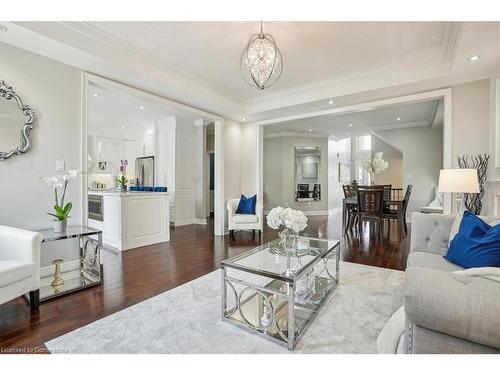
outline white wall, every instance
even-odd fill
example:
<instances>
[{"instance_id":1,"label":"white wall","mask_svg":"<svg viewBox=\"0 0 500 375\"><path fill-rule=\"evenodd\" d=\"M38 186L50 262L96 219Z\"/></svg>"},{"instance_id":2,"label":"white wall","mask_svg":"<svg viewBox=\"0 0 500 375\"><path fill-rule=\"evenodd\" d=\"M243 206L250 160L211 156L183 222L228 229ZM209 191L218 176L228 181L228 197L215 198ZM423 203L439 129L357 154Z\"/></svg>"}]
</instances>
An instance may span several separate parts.
<instances>
[{"instance_id":1,"label":"white wall","mask_svg":"<svg viewBox=\"0 0 500 375\"><path fill-rule=\"evenodd\" d=\"M65 161L66 169L81 168L81 72L71 67L37 55L0 43L0 78L13 87L26 104L30 105L35 111L36 119L31 136L33 147L28 153L0 162L0 223L25 228L46 228L52 226L52 219L45 213L52 210L54 196L53 190L39 180L40 176L56 175L56 159ZM82 184L80 176L76 181L72 181L68 189L67 200L74 203L69 224L79 224L81 220L81 193Z\"/></svg>"},{"instance_id":2,"label":"white wall","mask_svg":"<svg viewBox=\"0 0 500 375\"><path fill-rule=\"evenodd\" d=\"M403 187L403 155L400 150L395 149L394 147L378 137L372 134L372 158L376 152L383 152L383 159L387 161L389 165L387 169L377 175L375 179L376 183L381 185L388 184L395 188L399 188Z\"/></svg>"},{"instance_id":3,"label":"white wall","mask_svg":"<svg viewBox=\"0 0 500 375\"><path fill-rule=\"evenodd\" d=\"M242 153L241 149L242 143L242 127L239 123L232 121L224 121L224 138L223 142L224 154L224 210L225 226L227 226L227 210L225 209L228 199L240 197L242 193L241 182L242 174L246 172L242 170Z\"/></svg>"},{"instance_id":4,"label":"white wall","mask_svg":"<svg viewBox=\"0 0 500 375\"><path fill-rule=\"evenodd\" d=\"M157 121L156 128L156 144L155 167L155 185L160 186L166 186L168 190L174 192L175 190L175 174L176 152L176 119L174 115Z\"/></svg>"},{"instance_id":5,"label":"white wall","mask_svg":"<svg viewBox=\"0 0 500 375\"><path fill-rule=\"evenodd\" d=\"M276 201L276 204L286 207L290 207L312 213L327 214L328 208L328 138L299 137L281 137L282 141L281 155L271 146L265 144L270 141L273 143L275 138L268 138L264 139L264 157L263 161L264 175L264 187L273 193L271 199L278 199L275 193L276 187L269 187L275 179L274 174L281 174L282 178L282 185L281 202ZM321 201L309 202L295 202L295 195L296 186L295 181L295 146L319 147L321 154L319 176L320 174L321 192ZM269 205L271 201L265 197L264 202L264 208L266 211L272 209ZM281 157L281 166L276 159ZM271 181L266 181L266 175L271 178Z\"/></svg>"},{"instance_id":6,"label":"white wall","mask_svg":"<svg viewBox=\"0 0 500 375\"><path fill-rule=\"evenodd\" d=\"M376 132L385 140L403 152L403 187L406 191L406 185L413 185L412 193L407 211L407 217L411 217L411 212L419 211L420 207L428 204L434 199L435 189L438 184L439 172L443 165L443 136L442 129L438 129L434 130L429 127L414 127L416 128L396 129Z\"/></svg>"},{"instance_id":7,"label":"white wall","mask_svg":"<svg viewBox=\"0 0 500 375\"><path fill-rule=\"evenodd\" d=\"M195 217L195 154L194 147L195 149L194 123L176 116L176 157L175 180L175 225L179 225L192 224Z\"/></svg>"},{"instance_id":8,"label":"white wall","mask_svg":"<svg viewBox=\"0 0 500 375\"><path fill-rule=\"evenodd\" d=\"M264 184L263 191L263 200L264 208L267 212L272 208L278 206L283 206L283 142L284 138L280 137L278 138L270 138L264 140L264 158L263 171L264 175L263 180Z\"/></svg>"},{"instance_id":9,"label":"white wall","mask_svg":"<svg viewBox=\"0 0 500 375\"><path fill-rule=\"evenodd\" d=\"M342 199L344 196L342 185L347 183L339 181L339 163L344 163L349 169L351 161L351 138L346 138L340 141L328 140L328 171L329 178L328 189L328 209L331 210L337 208L342 207Z\"/></svg>"},{"instance_id":10,"label":"white wall","mask_svg":"<svg viewBox=\"0 0 500 375\"><path fill-rule=\"evenodd\" d=\"M257 125L249 123L242 125L240 154L241 156L241 168L242 172L241 177L241 185L242 193L247 196L255 194L258 192L257 179L258 181L257 170L259 157L258 140L259 134ZM263 197L258 197L259 201L263 199Z\"/></svg>"}]
</instances>

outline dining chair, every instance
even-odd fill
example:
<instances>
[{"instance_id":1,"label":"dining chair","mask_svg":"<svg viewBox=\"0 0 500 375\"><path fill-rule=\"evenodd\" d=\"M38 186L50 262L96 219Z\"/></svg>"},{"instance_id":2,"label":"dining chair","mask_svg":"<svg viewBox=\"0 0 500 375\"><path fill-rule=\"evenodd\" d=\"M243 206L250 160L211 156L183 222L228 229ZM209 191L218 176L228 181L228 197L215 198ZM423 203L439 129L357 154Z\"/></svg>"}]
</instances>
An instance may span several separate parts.
<instances>
[{"instance_id":1,"label":"dining chair","mask_svg":"<svg viewBox=\"0 0 500 375\"><path fill-rule=\"evenodd\" d=\"M380 237L381 237L383 221L384 208L383 204L384 198L384 188L377 186L362 186L358 185L356 188L357 203L358 215L357 213L358 221L358 236L361 236L362 226L362 221L370 221L376 223L378 226L378 232Z\"/></svg>"},{"instance_id":2,"label":"dining chair","mask_svg":"<svg viewBox=\"0 0 500 375\"><path fill-rule=\"evenodd\" d=\"M313 198L318 201L321 200L321 193L320 184L314 184L313 189Z\"/></svg>"},{"instance_id":3,"label":"dining chair","mask_svg":"<svg viewBox=\"0 0 500 375\"><path fill-rule=\"evenodd\" d=\"M357 220L357 205L353 204L348 204L346 205L347 215L347 224L346 228L351 229ZM350 198L355 196L355 191L351 185L342 185L344 194L345 199L346 198Z\"/></svg>"},{"instance_id":4,"label":"dining chair","mask_svg":"<svg viewBox=\"0 0 500 375\"><path fill-rule=\"evenodd\" d=\"M406 214L408 205L412 190L413 185L408 185L403 199L401 205L401 219L405 236L407 236L407 232ZM393 220L399 220L398 213L397 209L393 209L389 207L390 208L384 208L384 219Z\"/></svg>"}]
</instances>

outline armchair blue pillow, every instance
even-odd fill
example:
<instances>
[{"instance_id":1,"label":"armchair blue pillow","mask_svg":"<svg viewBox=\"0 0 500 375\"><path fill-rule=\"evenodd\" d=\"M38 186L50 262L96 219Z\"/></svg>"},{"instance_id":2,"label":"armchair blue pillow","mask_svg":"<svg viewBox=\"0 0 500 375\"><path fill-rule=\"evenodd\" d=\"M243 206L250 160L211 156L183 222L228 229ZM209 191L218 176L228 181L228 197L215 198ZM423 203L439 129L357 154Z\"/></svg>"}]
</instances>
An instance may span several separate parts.
<instances>
[{"instance_id":1,"label":"armchair blue pillow","mask_svg":"<svg viewBox=\"0 0 500 375\"><path fill-rule=\"evenodd\" d=\"M500 224L492 227L471 212L466 211L463 216L460 226L459 231L453 240L451 241L450 246L444 258L451 262L466 268L479 267L500 267Z\"/></svg>"},{"instance_id":2,"label":"armchair blue pillow","mask_svg":"<svg viewBox=\"0 0 500 375\"><path fill-rule=\"evenodd\" d=\"M248 198L243 195L242 193L238 207L236 211L236 214L248 214L255 215L256 205L257 199L257 195Z\"/></svg>"}]
</instances>

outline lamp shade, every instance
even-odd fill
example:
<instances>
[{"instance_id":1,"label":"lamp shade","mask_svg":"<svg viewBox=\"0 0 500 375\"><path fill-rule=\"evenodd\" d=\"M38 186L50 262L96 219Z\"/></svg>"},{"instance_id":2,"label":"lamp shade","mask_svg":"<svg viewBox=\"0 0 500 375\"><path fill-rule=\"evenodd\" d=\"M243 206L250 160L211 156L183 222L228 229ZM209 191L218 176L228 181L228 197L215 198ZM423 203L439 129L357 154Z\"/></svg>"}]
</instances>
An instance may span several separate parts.
<instances>
[{"instance_id":1,"label":"lamp shade","mask_svg":"<svg viewBox=\"0 0 500 375\"><path fill-rule=\"evenodd\" d=\"M460 169L446 169L440 170L438 190L439 192L452 193L480 193L479 186L478 175L476 169Z\"/></svg>"}]
</instances>

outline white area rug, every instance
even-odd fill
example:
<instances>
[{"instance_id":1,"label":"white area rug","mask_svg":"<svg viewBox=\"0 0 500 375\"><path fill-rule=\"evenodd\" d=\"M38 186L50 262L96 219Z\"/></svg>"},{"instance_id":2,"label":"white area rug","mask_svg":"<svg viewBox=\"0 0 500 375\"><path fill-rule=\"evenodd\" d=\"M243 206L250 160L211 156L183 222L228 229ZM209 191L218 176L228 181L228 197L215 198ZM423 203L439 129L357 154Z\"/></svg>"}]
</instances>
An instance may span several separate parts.
<instances>
[{"instance_id":1,"label":"white area rug","mask_svg":"<svg viewBox=\"0 0 500 375\"><path fill-rule=\"evenodd\" d=\"M45 343L51 352L80 353L284 353L290 353L286 348L221 320L220 297L220 269L204 276L116 313ZM340 266L341 284L296 346L294 353L376 353L376 337L393 312L403 305L402 285L404 278L403 272L342 262Z\"/></svg>"}]
</instances>

